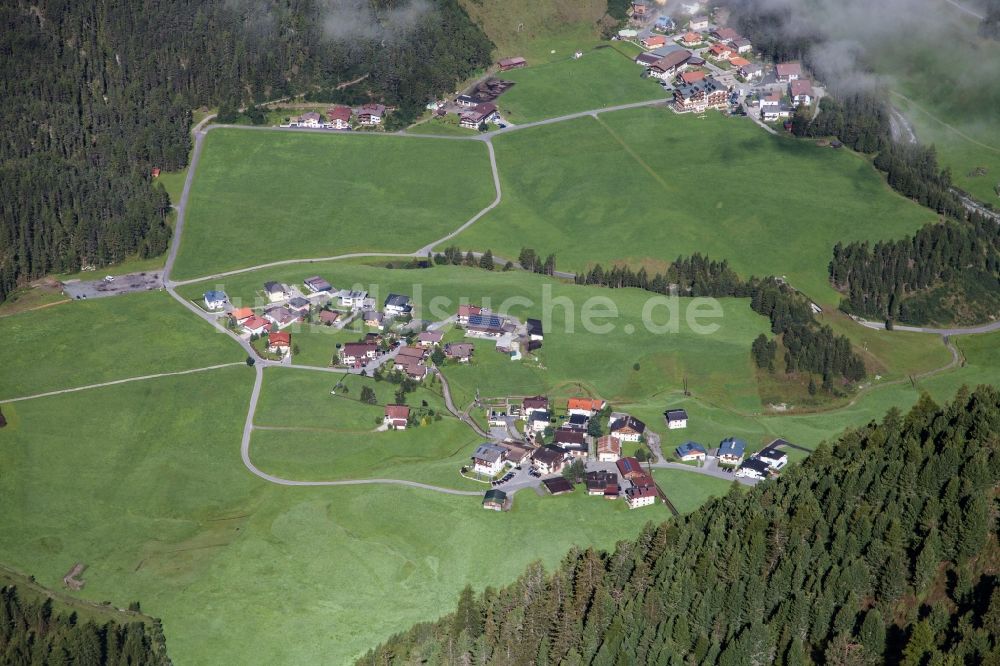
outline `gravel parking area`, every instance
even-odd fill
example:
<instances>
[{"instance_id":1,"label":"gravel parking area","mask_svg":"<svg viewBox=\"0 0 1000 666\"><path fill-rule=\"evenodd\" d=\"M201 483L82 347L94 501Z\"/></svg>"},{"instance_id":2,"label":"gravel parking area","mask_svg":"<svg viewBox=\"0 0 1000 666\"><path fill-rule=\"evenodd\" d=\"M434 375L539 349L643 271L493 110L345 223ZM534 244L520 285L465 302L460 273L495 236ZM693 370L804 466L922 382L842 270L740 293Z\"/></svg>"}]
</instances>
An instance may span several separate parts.
<instances>
[{"instance_id":1,"label":"gravel parking area","mask_svg":"<svg viewBox=\"0 0 1000 666\"><path fill-rule=\"evenodd\" d=\"M142 272L116 276L111 280L103 279L89 281L75 280L63 283L63 292L72 299L79 299L98 298L142 291L149 291L163 288L163 281L161 271Z\"/></svg>"}]
</instances>

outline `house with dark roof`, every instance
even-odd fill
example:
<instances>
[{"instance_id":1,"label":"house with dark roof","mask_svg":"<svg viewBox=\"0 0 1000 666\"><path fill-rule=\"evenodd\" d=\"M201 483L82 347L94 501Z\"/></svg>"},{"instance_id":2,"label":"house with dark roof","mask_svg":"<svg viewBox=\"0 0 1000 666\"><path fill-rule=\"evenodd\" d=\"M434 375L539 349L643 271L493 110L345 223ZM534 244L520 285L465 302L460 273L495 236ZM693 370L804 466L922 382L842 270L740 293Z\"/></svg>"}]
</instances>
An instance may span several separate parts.
<instances>
[{"instance_id":1,"label":"house with dark roof","mask_svg":"<svg viewBox=\"0 0 1000 666\"><path fill-rule=\"evenodd\" d=\"M526 329L530 340L535 340L539 341L543 340L544 335L543 330L542 320L529 318L526 321Z\"/></svg>"},{"instance_id":2,"label":"house with dark roof","mask_svg":"<svg viewBox=\"0 0 1000 666\"><path fill-rule=\"evenodd\" d=\"M710 109L725 109L728 104L728 88L713 77L709 76L695 83L680 85L673 90L673 103L675 111L684 112L700 112Z\"/></svg>"},{"instance_id":3,"label":"house with dark roof","mask_svg":"<svg viewBox=\"0 0 1000 666\"><path fill-rule=\"evenodd\" d=\"M283 300L288 297L288 292L284 285L274 281L264 282L264 291L270 301L275 302Z\"/></svg>"},{"instance_id":4,"label":"house with dark roof","mask_svg":"<svg viewBox=\"0 0 1000 666\"><path fill-rule=\"evenodd\" d=\"M264 314L264 318L271 322L280 329L286 328L296 322L300 321L301 317L299 313L293 311L285 306L278 306L267 309Z\"/></svg>"},{"instance_id":5,"label":"house with dark roof","mask_svg":"<svg viewBox=\"0 0 1000 666\"><path fill-rule=\"evenodd\" d=\"M551 446L545 446L535 451L532 456L532 463L534 468L543 475L560 473L564 465L566 457L566 453L557 447Z\"/></svg>"},{"instance_id":6,"label":"house with dark roof","mask_svg":"<svg viewBox=\"0 0 1000 666\"><path fill-rule=\"evenodd\" d=\"M618 485L618 476L614 471L598 470L595 471L590 471L586 473L585 482L588 495L597 496L604 496L608 485Z\"/></svg>"},{"instance_id":7,"label":"house with dark roof","mask_svg":"<svg viewBox=\"0 0 1000 666\"><path fill-rule=\"evenodd\" d=\"M707 456L707 451L701 444L691 441L687 441L675 448L675 454L681 461L688 462L697 460L704 461Z\"/></svg>"},{"instance_id":8,"label":"house with dark roof","mask_svg":"<svg viewBox=\"0 0 1000 666\"><path fill-rule=\"evenodd\" d=\"M796 80L802 76L802 70L800 62L790 62L788 63L779 63L775 66L776 78L778 82L787 83Z\"/></svg>"},{"instance_id":9,"label":"house with dark roof","mask_svg":"<svg viewBox=\"0 0 1000 666\"><path fill-rule=\"evenodd\" d=\"M626 489L625 493L626 497L626 501L630 509L638 508L655 504L657 493L655 486L645 485L635 486Z\"/></svg>"},{"instance_id":10,"label":"house with dark roof","mask_svg":"<svg viewBox=\"0 0 1000 666\"><path fill-rule=\"evenodd\" d=\"M680 50L669 53L652 65L649 69L649 76L663 80L669 80L687 65L691 57L691 53L686 50Z\"/></svg>"},{"instance_id":11,"label":"house with dark roof","mask_svg":"<svg viewBox=\"0 0 1000 666\"><path fill-rule=\"evenodd\" d=\"M362 365L377 357L378 349L377 345L373 343L346 343L341 348L339 352L340 359L343 364L349 366L357 366Z\"/></svg>"},{"instance_id":12,"label":"house with dark roof","mask_svg":"<svg viewBox=\"0 0 1000 666\"><path fill-rule=\"evenodd\" d=\"M360 105L355 111L359 124L366 126L380 125L385 114L386 109L385 105L374 103Z\"/></svg>"},{"instance_id":13,"label":"house with dark roof","mask_svg":"<svg viewBox=\"0 0 1000 666\"><path fill-rule=\"evenodd\" d=\"M549 426L551 418L549 411L539 410L535 410L526 415L527 423L527 430L537 433L544 432Z\"/></svg>"},{"instance_id":14,"label":"house with dark roof","mask_svg":"<svg viewBox=\"0 0 1000 666\"><path fill-rule=\"evenodd\" d=\"M707 30L709 27L709 18L706 16L695 16L690 19L688 26L690 30L695 31Z\"/></svg>"},{"instance_id":15,"label":"house with dark roof","mask_svg":"<svg viewBox=\"0 0 1000 666\"><path fill-rule=\"evenodd\" d=\"M470 314L468 318L468 322L466 326L467 332L479 337L490 337L499 338L504 332L504 319L498 315L481 313L482 314Z\"/></svg>"},{"instance_id":16,"label":"house with dark roof","mask_svg":"<svg viewBox=\"0 0 1000 666\"><path fill-rule=\"evenodd\" d=\"M750 458L742 463L735 473L735 477L748 478L759 480L767 478L771 469L767 463L757 458Z\"/></svg>"},{"instance_id":17,"label":"house with dark roof","mask_svg":"<svg viewBox=\"0 0 1000 666\"><path fill-rule=\"evenodd\" d=\"M337 294L340 306L353 309L360 309L364 306L364 302L368 295L367 291L361 290L350 290L344 289Z\"/></svg>"},{"instance_id":18,"label":"house with dark roof","mask_svg":"<svg viewBox=\"0 0 1000 666\"><path fill-rule=\"evenodd\" d=\"M808 105L812 103L814 93L811 80L803 78L797 78L789 82L789 95L794 105Z\"/></svg>"},{"instance_id":19,"label":"house with dark roof","mask_svg":"<svg viewBox=\"0 0 1000 666\"><path fill-rule=\"evenodd\" d=\"M443 332L439 331L431 331L423 331L417 335L418 344L422 347L427 348L433 347L440 343L443 338Z\"/></svg>"},{"instance_id":20,"label":"house with dark roof","mask_svg":"<svg viewBox=\"0 0 1000 666\"><path fill-rule=\"evenodd\" d=\"M743 37L737 37L729 41L730 45L740 54L746 53L752 50L752 44L750 40Z\"/></svg>"},{"instance_id":21,"label":"house with dark roof","mask_svg":"<svg viewBox=\"0 0 1000 666\"><path fill-rule=\"evenodd\" d=\"M745 454L746 442L740 439L731 437L725 439L721 442L717 454L718 464L735 466L740 464L743 460Z\"/></svg>"},{"instance_id":22,"label":"house with dark roof","mask_svg":"<svg viewBox=\"0 0 1000 666\"><path fill-rule=\"evenodd\" d=\"M645 423L634 417L626 415L625 418L617 419L610 427L610 435L615 438L621 441L636 442L640 441L645 431L646 427Z\"/></svg>"},{"instance_id":23,"label":"house with dark roof","mask_svg":"<svg viewBox=\"0 0 1000 666\"><path fill-rule=\"evenodd\" d=\"M327 326L331 326L336 323L340 316L338 312L324 309L319 311L318 315L320 323Z\"/></svg>"},{"instance_id":24,"label":"house with dark roof","mask_svg":"<svg viewBox=\"0 0 1000 666\"><path fill-rule=\"evenodd\" d=\"M456 105L467 108L473 108L479 103L478 99L466 94L461 94L456 97L455 101Z\"/></svg>"},{"instance_id":25,"label":"house with dark roof","mask_svg":"<svg viewBox=\"0 0 1000 666\"><path fill-rule=\"evenodd\" d=\"M519 56L514 56L512 57L503 58L498 61L498 65L501 71L507 71L514 69L525 67L527 64L526 58Z\"/></svg>"},{"instance_id":26,"label":"house with dark roof","mask_svg":"<svg viewBox=\"0 0 1000 666\"><path fill-rule=\"evenodd\" d=\"M717 40L727 42L735 39L739 37L739 34L733 29L728 27L714 28L709 34L712 37Z\"/></svg>"},{"instance_id":27,"label":"house with dark roof","mask_svg":"<svg viewBox=\"0 0 1000 666\"><path fill-rule=\"evenodd\" d=\"M287 305L288 309L300 315L305 315L309 313L311 308L311 302L305 298L296 296L290 299Z\"/></svg>"},{"instance_id":28,"label":"house with dark roof","mask_svg":"<svg viewBox=\"0 0 1000 666\"><path fill-rule=\"evenodd\" d=\"M384 417L383 422L386 427L393 429L405 429L408 422L410 412L410 408L405 405L394 405L386 405L384 412Z\"/></svg>"},{"instance_id":29,"label":"house with dark roof","mask_svg":"<svg viewBox=\"0 0 1000 666\"><path fill-rule=\"evenodd\" d=\"M408 296L391 293L385 298L383 310L386 316L392 318L398 317L409 314L413 310Z\"/></svg>"},{"instance_id":30,"label":"house with dark roof","mask_svg":"<svg viewBox=\"0 0 1000 666\"><path fill-rule=\"evenodd\" d=\"M526 416L535 411L542 411L547 412L549 407L549 401L546 396L538 395L531 397L527 397L522 400L522 411Z\"/></svg>"},{"instance_id":31,"label":"house with dark roof","mask_svg":"<svg viewBox=\"0 0 1000 666\"><path fill-rule=\"evenodd\" d=\"M498 121L500 117L499 113L495 104L491 102L487 102L479 104L470 110L460 114L459 126L469 129L479 129L482 124L494 123Z\"/></svg>"},{"instance_id":32,"label":"house with dark roof","mask_svg":"<svg viewBox=\"0 0 1000 666\"><path fill-rule=\"evenodd\" d=\"M502 511L507 500L507 494L503 491L495 488L486 491L482 504L484 509L496 511Z\"/></svg>"},{"instance_id":33,"label":"house with dark roof","mask_svg":"<svg viewBox=\"0 0 1000 666\"><path fill-rule=\"evenodd\" d=\"M636 56L635 61L638 64L644 67L649 67L657 62L662 56L654 52L643 52Z\"/></svg>"},{"instance_id":34,"label":"house with dark roof","mask_svg":"<svg viewBox=\"0 0 1000 666\"><path fill-rule=\"evenodd\" d=\"M551 495L559 495L569 493L574 490L574 486L569 480L561 476L543 480L542 482Z\"/></svg>"},{"instance_id":35,"label":"house with dark roof","mask_svg":"<svg viewBox=\"0 0 1000 666\"><path fill-rule=\"evenodd\" d=\"M463 343L453 342L444 345L444 351L446 358L455 359L461 363L467 363L470 361L474 351L474 347L472 343Z\"/></svg>"},{"instance_id":36,"label":"house with dark roof","mask_svg":"<svg viewBox=\"0 0 1000 666\"><path fill-rule=\"evenodd\" d=\"M583 431L587 429L590 417L586 416L585 414L571 414L564 424L563 427L570 430Z\"/></svg>"},{"instance_id":37,"label":"house with dark roof","mask_svg":"<svg viewBox=\"0 0 1000 666\"><path fill-rule=\"evenodd\" d=\"M787 454L782 451L772 444L759 452L755 457L768 465L772 470L779 470L787 464L788 460Z\"/></svg>"},{"instance_id":38,"label":"house with dark roof","mask_svg":"<svg viewBox=\"0 0 1000 666\"><path fill-rule=\"evenodd\" d=\"M668 429L679 429L687 427L688 416L685 409L669 409L664 412L665 419Z\"/></svg>"},{"instance_id":39,"label":"house with dark roof","mask_svg":"<svg viewBox=\"0 0 1000 666\"><path fill-rule=\"evenodd\" d=\"M763 68L760 64L747 61L749 62L747 64L738 66L737 72L743 79L750 80L762 77L763 73Z\"/></svg>"},{"instance_id":40,"label":"house with dark roof","mask_svg":"<svg viewBox=\"0 0 1000 666\"><path fill-rule=\"evenodd\" d=\"M312 293L329 293L333 291L332 285L324 279L318 276L314 276L305 279L303 282L304 286Z\"/></svg>"}]
</instances>

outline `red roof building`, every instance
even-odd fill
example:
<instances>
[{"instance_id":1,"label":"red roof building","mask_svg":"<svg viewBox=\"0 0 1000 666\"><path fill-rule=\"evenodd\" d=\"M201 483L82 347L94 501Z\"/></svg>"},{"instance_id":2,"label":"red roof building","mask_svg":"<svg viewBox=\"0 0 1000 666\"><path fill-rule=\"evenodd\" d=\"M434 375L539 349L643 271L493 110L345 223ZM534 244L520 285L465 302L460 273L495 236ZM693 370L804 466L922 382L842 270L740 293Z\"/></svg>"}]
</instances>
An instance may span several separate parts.
<instances>
[{"instance_id":1,"label":"red roof building","mask_svg":"<svg viewBox=\"0 0 1000 666\"><path fill-rule=\"evenodd\" d=\"M704 71L693 71L689 72L684 72L680 74L680 78L683 83L688 84L692 84L704 79L705 75Z\"/></svg>"},{"instance_id":2,"label":"red roof building","mask_svg":"<svg viewBox=\"0 0 1000 666\"><path fill-rule=\"evenodd\" d=\"M410 412L410 408L405 405L387 405L385 408L384 422L386 426L399 429L405 429L407 424Z\"/></svg>"},{"instance_id":3,"label":"red roof building","mask_svg":"<svg viewBox=\"0 0 1000 666\"><path fill-rule=\"evenodd\" d=\"M525 67L527 63L524 57L516 56L499 60L498 64L501 71L506 71L518 68Z\"/></svg>"},{"instance_id":4,"label":"red roof building","mask_svg":"<svg viewBox=\"0 0 1000 666\"><path fill-rule=\"evenodd\" d=\"M350 127L350 120L352 116L352 110L348 106L337 105L327 110L327 122L336 129L346 129Z\"/></svg>"}]
</instances>

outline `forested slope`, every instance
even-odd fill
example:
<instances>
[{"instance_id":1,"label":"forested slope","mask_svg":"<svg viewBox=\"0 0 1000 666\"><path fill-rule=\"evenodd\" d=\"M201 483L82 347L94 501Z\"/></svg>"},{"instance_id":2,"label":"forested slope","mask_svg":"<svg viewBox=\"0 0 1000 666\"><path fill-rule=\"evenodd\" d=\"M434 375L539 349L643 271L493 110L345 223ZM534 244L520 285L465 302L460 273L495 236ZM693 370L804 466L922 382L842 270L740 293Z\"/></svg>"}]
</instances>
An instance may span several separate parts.
<instances>
[{"instance_id":1,"label":"forested slope","mask_svg":"<svg viewBox=\"0 0 1000 666\"><path fill-rule=\"evenodd\" d=\"M893 410L881 421L842 435L835 445L822 445L805 462L786 470L781 479L745 492L735 489L687 517L647 529L634 541L620 543L614 553L573 550L551 575L534 565L512 586L475 595L469 588L459 598L456 612L398 635L360 660L360 664L425 663L470 664L770 664L838 663L970 664L997 663L1000 632L1000 592L996 578L998 561L996 488L1000 467L1000 390L983 386L972 393L963 389L952 403L941 408L925 397L905 416Z\"/></svg>"},{"instance_id":2,"label":"forested slope","mask_svg":"<svg viewBox=\"0 0 1000 666\"><path fill-rule=\"evenodd\" d=\"M492 44L454 0L326 3L322 0L166 0L83 2L60 0L15 0L0 4L0 121L5 129L0 147L0 301L23 280L47 273L120 261L129 255L154 256L165 250L171 233L165 223L170 201L152 182L151 168L176 169L185 165L190 147L190 109L206 104L230 108L304 91L322 99L353 101L376 99L397 107L399 117L413 116L428 101L488 62ZM336 85L365 76L360 83L335 93Z\"/></svg>"}]
</instances>

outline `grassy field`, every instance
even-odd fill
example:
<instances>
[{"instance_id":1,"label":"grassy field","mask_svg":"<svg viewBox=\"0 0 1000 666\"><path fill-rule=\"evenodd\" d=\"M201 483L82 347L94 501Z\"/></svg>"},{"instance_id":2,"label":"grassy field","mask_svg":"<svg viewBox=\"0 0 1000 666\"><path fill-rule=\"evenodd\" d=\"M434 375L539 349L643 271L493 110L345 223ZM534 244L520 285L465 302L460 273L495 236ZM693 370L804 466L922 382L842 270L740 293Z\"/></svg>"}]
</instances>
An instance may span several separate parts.
<instances>
[{"instance_id":1,"label":"grassy field","mask_svg":"<svg viewBox=\"0 0 1000 666\"><path fill-rule=\"evenodd\" d=\"M678 470L664 469L658 469L653 472L655 480L674 505L677 510L684 514L694 511L712 497L722 497L729 491L733 484L729 481L703 475Z\"/></svg>"},{"instance_id":2,"label":"grassy field","mask_svg":"<svg viewBox=\"0 0 1000 666\"><path fill-rule=\"evenodd\" d=\"M679 255L698 252L728 261L741 275L785 274L792 284L823 304L836 304L840 297L828 286L826 268L835 242L899 237L935 220L935 215L890 191L867 161L856 156L766 134L748 121L713 114L676 116L662 109L637 109L539 127L499 137L495 141L504 197L501 205L453 241L463 247L490 248L498 254L515 256L527 244L543 255L554 251L559 269L582 270L598 261L606 266L617 261L659 270Z\"/></svg>"},{"instance_id":3,"label":"grassy field","mask_svg":"<svg viewBox=\"0 0 1000 666\"><path fill-rule=\"evenodd\" d=\"M0 559L55 588L74 561L88 563L82 598L124 605L138 598L146 612L163 619L170 653L175 663L343 663L416 620L448 610L466 581L478 588L509 582L535 559L552 567L571 545L612 547L616 540L633 536L646 521L667 519L665 507L629 512L622 502L610 503L576 493L559 499L519 493L513 513L501 515L481 510L478 500L395 487L327 488L288 488L269 485L245 472L239 460L239 437L252 377L246 369L233 368L198 376L175 377L16 404L11 425L2 432L0 498L6 508L0 538ZM288 640L294 635L310 635L310 640Z\"/></svg>"},{"instance_id":4,"label":"grassy field","mask_svg":"<svg viewBox=\"0 0 1000 666\"><path fill-rule=\"evenodd\" d=\"M588 47L598 41L597 23L606 12L606 2L602 0L556 0L549 2L539 2L535 0L459 0L462 6L496 46L497 58L520 55L526 57L530 63L540 63L563 58L577 50Z\"/></svg>"},{"instance_id":5,"label":"grassy field","mask_svg":"<svg viewBox=\"0 0 1000 666\"><path fill-rule=\"evenodd\" d=\"M582 58L573 60L572 54L567 54L560 60L502 73L502 77L517 84L499 98L498 106L504 119L516 124L614 105L665 98L664 90L652 79L641 79L642 70L620 47L603 44L593 49L586 49Z\"/></svg>"},{"instance_id":6,"label":"grassy field","mask_svg":"<svg viewBox=\"0 0 1000 666\"><path fill-rule=\"evenodd\" d=\"M190 314L164 292L146 292L70 303L18 314L1 320L7 343L0 348L0 399L9 398L149 374L184 370L222 363L240 361L244 356L233 342Z\"/></svg>"},{"instance_id":7,"label":"grassy field","mask_svg":"<svg viewBox=\"0 0 1000 666\"><path fill-rule=\"evenodd\" d=\"M475 142L437 141L393 137L226 129L210 132L193 186L186 228L173 277L180 279L282 259L330 255L359 251L410 252L456 228L495 197L485 147Z\"/></svg>"},{"instance_id":8,"label":"grassy field","mask_svg":"<svg viewBox=\"0 0 1000 666\"><path fill-rule=\"evenodd\" d=\"M1000 198L994 188L1000 181L1000 115L996 111L1000 106L1000 43L977 36L978 21L953 8L944 7L935 21L922 22L921 30L897 39L878 40L868 47L874 68L886 75L893 92L889 100L911 120L919 141L936 146L940 166L950 168L955 184L981 200L1000 207ZM942 44L947 44L950 58L939 58ZM976 175L977 166L986 169L985 175Z\"/></svg>"}]
</instances>

